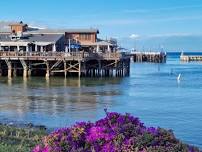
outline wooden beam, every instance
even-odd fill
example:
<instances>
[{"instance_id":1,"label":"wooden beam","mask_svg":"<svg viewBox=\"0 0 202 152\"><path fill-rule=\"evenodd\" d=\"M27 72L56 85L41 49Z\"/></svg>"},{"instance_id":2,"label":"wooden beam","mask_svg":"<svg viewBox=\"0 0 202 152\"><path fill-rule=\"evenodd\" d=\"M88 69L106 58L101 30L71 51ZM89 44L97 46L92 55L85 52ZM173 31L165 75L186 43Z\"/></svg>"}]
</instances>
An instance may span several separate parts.
<instances>
[{"instance_id":1,"label":"wooden beam","mask_svg":"<svg viewBox=\"0 0 202 152\"><path fill-rule=\"evenodd\" d=\"M117 61L114 62L109 64L105 66L102 67L105 68L109 66L116 65Z\"/></svg>"},{"instance_id":2,"label":"wooden beam","mask_svg":"<svg viewBox=\"0 0 202 152\"><path fill-rule=\"evenodd\" d=\"M80 64L78 63L77 63L73 65L69 64L67 65L71 66L64 70L68 71L68 70L73 68L77 70L78 70L80 69L75 67Z\"/></svg>"},{"instance_id":3,"label":"wooden beam","mask_svg":"<svg viewBox=\"0 0 202 152\"><path fill-rule=\"evenodd\" d=\"M50 68L51 70L59 65L60 65L60 63L64 60L59 60Z\"/></svg>"}]
</instances>

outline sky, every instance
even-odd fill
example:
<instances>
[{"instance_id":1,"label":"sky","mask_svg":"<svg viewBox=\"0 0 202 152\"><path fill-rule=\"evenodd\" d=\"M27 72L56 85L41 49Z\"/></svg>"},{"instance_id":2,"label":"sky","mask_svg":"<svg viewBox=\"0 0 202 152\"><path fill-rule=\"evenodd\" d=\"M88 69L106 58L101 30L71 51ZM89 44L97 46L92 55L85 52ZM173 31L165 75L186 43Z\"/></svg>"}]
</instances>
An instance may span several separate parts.
<instances>
[{"instance_id":1,"label":"sky","mask_svg":"<svg viewBox=\"0 0 202 152\"><path fill-rule=\"evenodd\" d=\"M196 50L202 49L202 0L35 0L31 1L25 0L2 0L0 3L0 21L22 21L31 25L52 28L98 28L100 31L100 37L105 38L113 37L118 39L121 43L127 47L151 48L166 47L170 50L173 49L187 49L195 51ZM195 44L195 40L197 40L197 44ZM186 46L189 42L190 46ZM196 45L191 46L192 43Z\"/></svg>"}]
</instances>

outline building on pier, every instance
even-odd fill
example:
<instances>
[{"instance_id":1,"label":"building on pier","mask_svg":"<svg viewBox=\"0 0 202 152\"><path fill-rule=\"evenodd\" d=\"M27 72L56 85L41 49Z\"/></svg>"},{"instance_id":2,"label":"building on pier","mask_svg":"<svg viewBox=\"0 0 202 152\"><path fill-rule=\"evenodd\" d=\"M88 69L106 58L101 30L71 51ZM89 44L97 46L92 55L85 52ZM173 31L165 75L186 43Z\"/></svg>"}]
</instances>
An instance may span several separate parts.
<instances>
[{"instance_id":1,"label":"building on pier","mask_svg":"<svg viewBox=\"0 0 202 152\"><path fill-rule=\"evenodd\" d=\"M34 28L30 27L22 22L18 23L12 23L7 26L10 26L10 30L8 30L9 28L7 27L6 30L0 29L0 50L5 51L18 51L20 50L26 52L24 51L31 52L46 52L51 51L55 52L60 52L64 51L69 52L75 51L77 48L77 51L92 51L97 52L101 50L102 51L112 51L115 49L116 45L109 40L102 40L97 38L97 34L99 34L99 30L91 28L92 29L46 29Z\"/></svg>"},{"instance_id":2,"label":"building on pier","mask_svg":"<svg viewBox=\"0 0 202 152\"><path fill-rule=\"evenodd\" d=\"M21 22L17 23L11 23L2 27L0 26L0 75L7 75L10 77L17 75L22 75L26 77L30 75L40 74L43 73L48 77L51 75L56 75L61 74L65 76L75 74L81 76L123 76L129 74L129 64L130 62L128 57L121 53L118 53L117 48L117 44L115 40L102 40L98 38L99 30L91 28L89 29L42 29L34 27L31 27Z\"/></svg>"}]
</instances>

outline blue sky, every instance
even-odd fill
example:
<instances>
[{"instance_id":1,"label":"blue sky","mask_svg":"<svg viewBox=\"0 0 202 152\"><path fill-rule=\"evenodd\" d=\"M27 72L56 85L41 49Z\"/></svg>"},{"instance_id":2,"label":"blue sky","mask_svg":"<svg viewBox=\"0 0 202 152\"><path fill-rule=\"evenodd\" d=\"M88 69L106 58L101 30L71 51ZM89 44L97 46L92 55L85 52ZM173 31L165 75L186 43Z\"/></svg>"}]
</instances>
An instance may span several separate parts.
<instances>
[{"instance_id":1,"label":"blue sky","mask_svg":"<svg viewBox=\"0 0 202 152\"><path fill-rule=\"evenodd\" d=\"M41 25L42 27L63 28L82 28L91 27L100 28L100 37L115 37L121 39L126 38L139 39L143 40L155 37L173 37L180 36L178 37L197 36L202 35L202 0L36 0L32 1L24 0L8 0L0 2L0 20L9 21L17 21L21 20L32 25Z\"/></svg>"}]
</instances>

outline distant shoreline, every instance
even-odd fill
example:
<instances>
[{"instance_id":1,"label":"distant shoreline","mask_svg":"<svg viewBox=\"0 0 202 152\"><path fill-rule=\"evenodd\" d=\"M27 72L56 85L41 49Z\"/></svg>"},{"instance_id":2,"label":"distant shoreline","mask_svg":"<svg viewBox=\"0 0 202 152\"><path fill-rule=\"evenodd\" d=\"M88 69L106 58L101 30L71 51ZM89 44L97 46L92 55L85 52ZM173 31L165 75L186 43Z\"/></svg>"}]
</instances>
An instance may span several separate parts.
<instances>
[{"instance_id":1,"label":"distant shoreline","mask_svg":"<svg viewBox=\"0 0 202 152\"><path fill-rule=\"evenodd\" d=\"M202 51L200 52L201 51L197 52L185 51L183 51L183 54L190 55L202 55ZM181 55L182 51L181 52L179 51L175 51L171 52L170 51L166 52L167 54L168 55Z\"/></svg>"}]
</instances>

